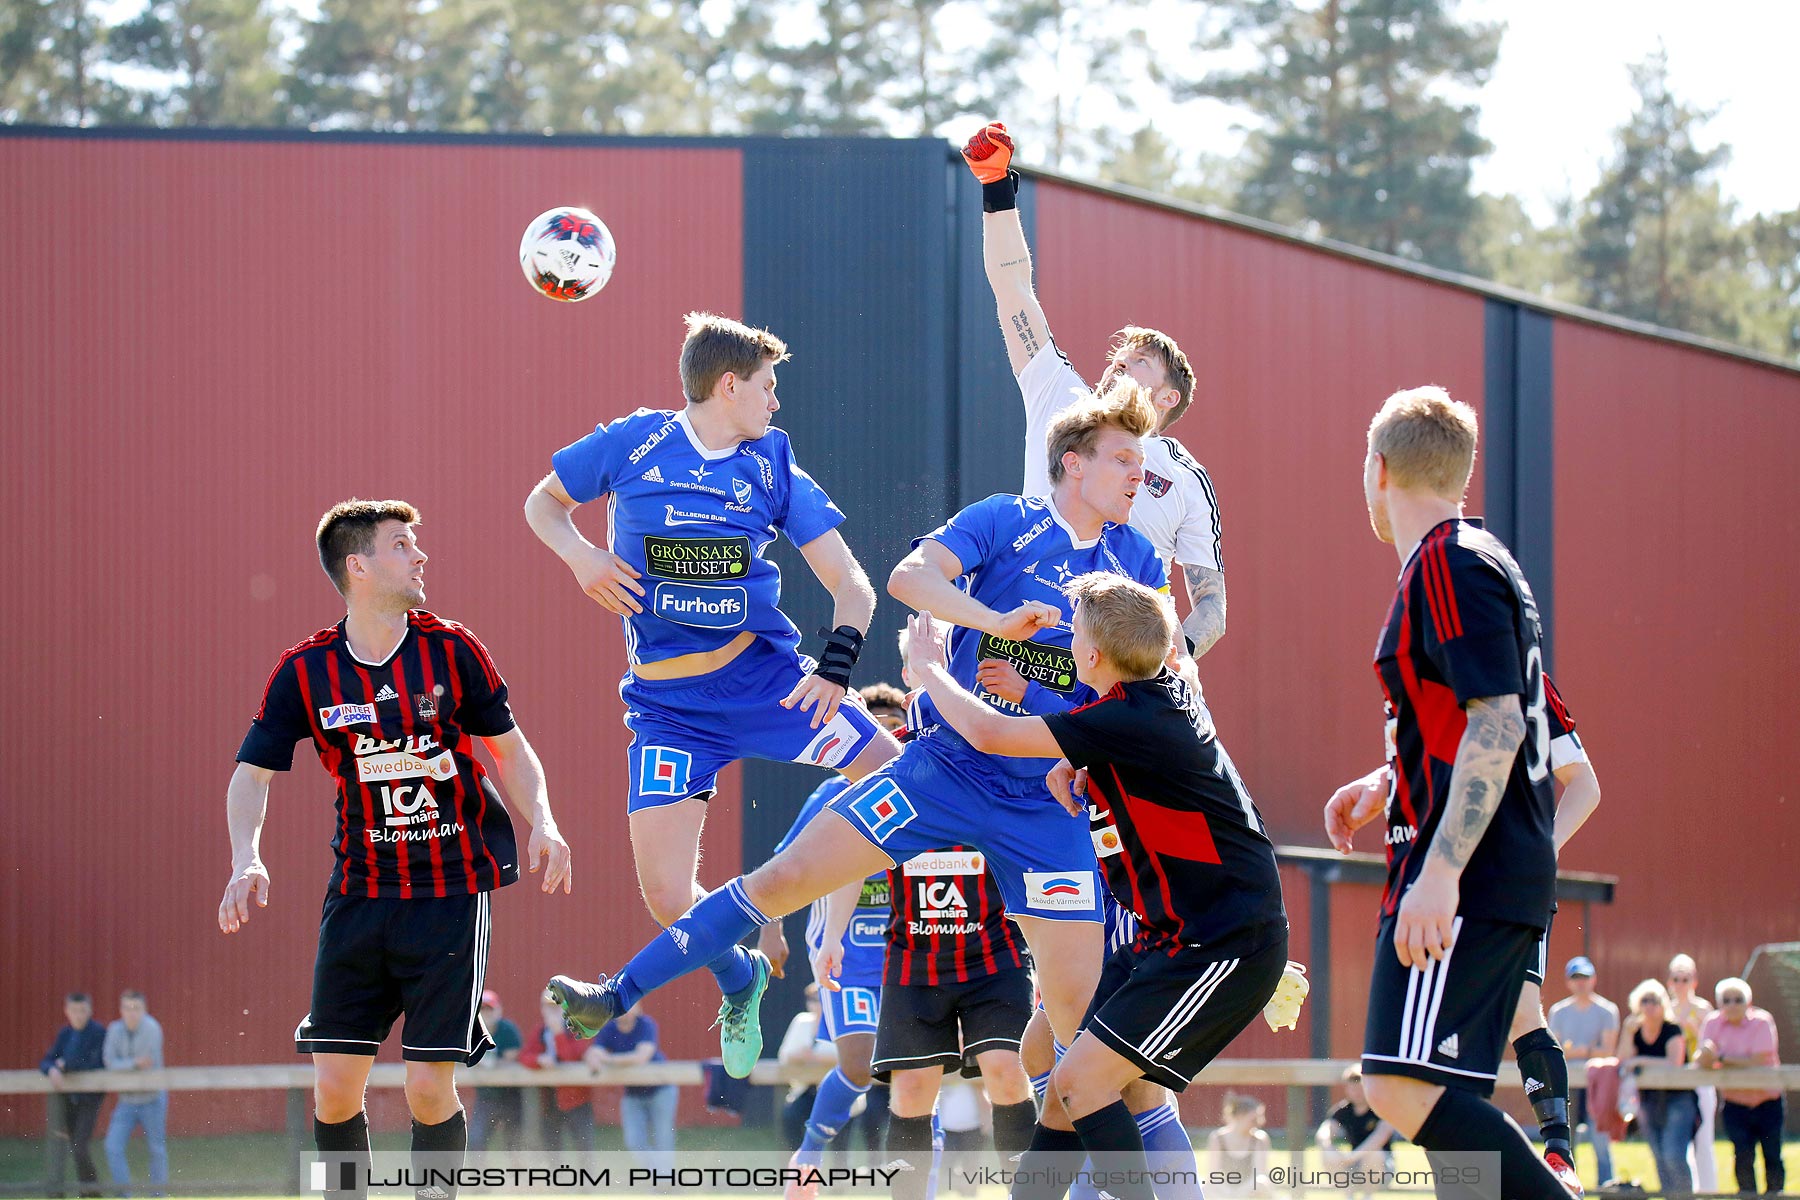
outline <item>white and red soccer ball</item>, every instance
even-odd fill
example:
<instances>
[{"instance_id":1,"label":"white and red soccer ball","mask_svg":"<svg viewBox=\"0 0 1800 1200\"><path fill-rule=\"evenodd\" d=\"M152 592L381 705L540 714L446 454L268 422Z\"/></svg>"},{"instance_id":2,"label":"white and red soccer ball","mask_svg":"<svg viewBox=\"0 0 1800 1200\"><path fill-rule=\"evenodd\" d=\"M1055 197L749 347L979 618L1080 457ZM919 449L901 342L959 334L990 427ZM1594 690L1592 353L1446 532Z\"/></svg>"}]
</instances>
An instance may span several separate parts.
<instances>
[{"instance_id":1,"label":"white and red soccer ball","mask_svg":"<svg viewBox=\"0 0 1800 1200\"><path fill-rule=\"evenodd\" d=\"M538 293L556 301L574 302L584 300L599 292L609 279L616 262L616 244L605 224L591 211L576 207L556 207L541 214L528 225L520 244L520 266L527 280Z\"/></svg>"}]
</instances>

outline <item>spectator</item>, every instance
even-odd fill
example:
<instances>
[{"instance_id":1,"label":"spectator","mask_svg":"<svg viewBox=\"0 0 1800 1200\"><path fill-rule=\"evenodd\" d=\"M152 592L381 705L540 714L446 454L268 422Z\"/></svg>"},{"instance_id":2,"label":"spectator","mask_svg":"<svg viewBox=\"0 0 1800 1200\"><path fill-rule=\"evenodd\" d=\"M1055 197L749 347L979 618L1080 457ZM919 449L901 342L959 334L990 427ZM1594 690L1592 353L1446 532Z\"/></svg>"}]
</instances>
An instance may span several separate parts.
<instances>
[{"instance_id":1,"label":"spectator","mask_svg":"<svg viewBox=\"0 0 1800 1200\"><path fill-rule=\"evenodd\" d=\"M1733 1146L1737 1190L1742 1196L1755 1194L1755 1151L1762 1147L1766 1194L1779 1194L1785 1186L1785 1172L1781 1156L1786 1100L1780 1088L1763 1089L1727 1089L1723 1091L1722 1123ZM1771 1067L1779 1065L1777 1029L1770 1013L1752 1006L1753 992L1744 979L1732 977L1719 981L1714 992L1719 1008L1704 1025L1697 1065L1706 1070L1727 1067Z\"/></svg>"},{"instance_id":2,"label":"spectator","mask_svg":"<svg viewBox=\"0 0 1800 1200\"><path fill-rule=\"evenodd\" d=\"M1705 998L1696 994L1697 980L1697 963L1688 954L1677 954L1670 961L1668 968L1669 1018L1682 1028L1688 1063L1696 1062L1702 1027L1715 1010ZM1699 1126L1689 1146L1687 1156L1696 1192L1704 1194L1716 1192L1718 1184L1714 1152L1717 1088L1706 1086L1694 1089L1699 1113Z\"/></svg>"},{"instance_id":3,"label":"spectator","mask_svg":"<svg viewBox=\"0 0 1800 1200\"><path fill-rule=\"evenodd\" d=\"M99 1197L98 1177L89 1146L104 1097L104 1093L64 1093L59 1090L50 1100L55 1126L51 1185L54 1194L60 1195L66 1157L73 1155L81 1197ZM92 999L85 993L71 993L65 997L64 1012L67 1023L58 1032L48 1053L40 1061L40 1071L49 1077L54 1087L61 1089L65 1072L103 1070L105 1033L92 1019Z\"/></svg>"},{"instance_id":4,"label":"spectator","mask_svg":"<svg viewBox=\"0 0 1800 1200\"><path fill-rule=\"evenodd\" d=\"M790 1089L783 1103L782 1120L785 1147L791 1151L801 1144L816 1092L816 1084L803 1081L806 1075L829 1072L836 1064L836 1052L832 1042L823 1037L821 1025L821 1004L817 982L805 987L805 1008L792 1018L779 1047L777 1058L781 1066L790 1069Z\"/></svg>"},{"instance_id":5,"label":"spectator","mask_svg":"<svg viewBox=\"0 0 1800 1200\"><path fill-rule=\"evenodd\" d=\"M489 1150L495 1133L506 1130L506 1146L513 1151L522 1150L524 1088L494 1087L479 1087L474 1099L473 1115L469 1128L469 1149L478 1152ZM481 1020L493 1041L495 1049L474 1068L476 1072L518 1062L523 1046L522 1034L517 1025L505 1017L501 1000L493 990L484 990L479 1009Z\"/></svg>"},{"instance_id":6,"label":"spectator","mask_svg":"<svg viewBox=\"0 0 1800 1200\"><path fill-rule=\"evenodd\" d=\"M1227 1094L1224 1103L1224 1125L1212 1131L1208 1138L1209 1170L1215 1172L1232 1172L1233 1182L1207 1189L1208 1196L1229 1197L1265 1196L1270 1194L1266 1186L1270 1138L1263 1128L1266 1118L1264 1103L1252 1096L1240 1094Z\"/></svg>"},{"instance_id":7,"label":"spectator","mask_svg":"<svg viewBox=\"0 0 1800 1200\"><path fill-rule=\"evenodd\" d=\"M627 1086L621 1099L620 1109L623 1143L640 1165L659 1172L674 1169L675 1119L679 1089L673 1084ZM641 1001L603 1027L597 1035L588 1060L604 1063L640 1064L665 1061L666 1057L660 1047L656 1020L643 1014Z\"/></svg>"},{"instance_id":8,"label":"spectator","mask_svg":"<svg viewBox=\"0 0 1800 1200\"><path fill-rule=\"evenodd\" d=\"M124 1196L132 1195L127 1149L134 1127L142 1126L148 1147L150 1180L154 1195L166 1196L169 1176L166 1143L166 1120L168 1097L166 1090L120 1091L104 1141L105 1151L114 1183ZM127 989L120 996L120 1018L109 1025L104 1038L103 1057L106 1069L114 1071L160 1070L164 1067L162 1030L158 1021L148 1014L143 993Z\"/></svg>"},{"instance_id":9,"label":"spectator","mask_svg":"<svg viewBox=\"0 0 1800 1200\"><path fill-rule=\"evenodd\" d=\"M1637 1113L1655 1162L1662 1196L1682 1197L1692 1194L1692 1178L1688 1171L1686 1151L1698 1119L1696 1100L1691 1090L1644 1089L1640 1094ZM1622 1059L1620 1071L1634 1075L1646 1066L1683 1065L1686 1047L1680 1026L1668 1018L1669 1000L1661 982L1646 978L1630 994L1631 1014L1620 1035L1630 1054Z\"/></svg>"},{"instance_id":10,"label":"spectator","mask_svg":"<svg viewBox=\"0 0 1800 1200\"><path fill-rule=\"evenodd\" d=\"M544 1104L545 1149L592 1152L595 1148L595 1133L592 1106L593 1088L580 1086L556 1086L549 1102ZM559 1065L572 1065L582 1063L592 1040L580 1038L566 1030L561 1009L546 996L540 999L541 1030L521 1051L520 1062L527 1067L538 1069Z\"/></svg>"},{"instance_id":11,"label":"spectator","mask_svg":"<svg viewBox=\"0 0 1800 1200\"><path fill-rule=\"evenodd\" d=\"M1565 969L1569 996L1551 1007L1547 1016L1548 1027L1569 1061L1612 1057L1617 1053L1621 1017L1615 1004L1597 994L1594 963L1584 955L1569 959ZM1584 1124L1596 1157L1596 1181L1603 1185L1614 1177L1609 1138L1604 1123L1591 1109L1585 1086L1575 1096L1571 1118L1577 1139Z\"/></svg>"},{"instance_id":12,"label":"spectator","mask_svg":"<svg viewBox=\"0 0 1800 1200\"><path fill-rule=\"evenodd\" d=\"M1321 1152L1322 1165L1327 1170L1353 1170L1376 1172L1389 1169L1392 1163L1391 1144L1396 1131L1373 1112L1367 1101L1360 1068L1354 1065L1346 1069L1342 1077L1346 1098L1332 1108L1316 1130L1315 1141ZM1353 1190L1352 1195L1374 1196L1372 1186Z\"/></svg>"}]
</instances>

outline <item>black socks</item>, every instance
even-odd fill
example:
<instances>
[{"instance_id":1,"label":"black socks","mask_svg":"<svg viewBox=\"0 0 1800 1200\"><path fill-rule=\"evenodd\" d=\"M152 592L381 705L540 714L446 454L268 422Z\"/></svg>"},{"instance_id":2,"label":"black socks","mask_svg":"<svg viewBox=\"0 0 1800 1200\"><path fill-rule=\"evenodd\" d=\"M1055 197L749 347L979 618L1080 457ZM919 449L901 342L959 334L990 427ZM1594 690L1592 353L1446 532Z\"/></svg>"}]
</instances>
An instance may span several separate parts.
<instances>
[{"instance_id":1,"label":"black socks","mask_svg":"<svg viewBox=\"0 0 1800 1200\"><path fill-rule=\"evenodd\" d=\"M1429 1152L1500 1152L1500 1180L1482 1179L1480 1188L1453 1194L1503 1197L1507 1200L1568 1200L1569 1194L1534 1149L1521 1128L1509 1116L1474 1093L1447 1088L1412 1140ZM1451 1195L1440 1184L1440 1195Z\"/></svg>"},{"instance_id":2,"label":"black socks","mask_svg":"<svg viewBox=\"0 0 1800 1200\"><path fill-rule=\"evenodd\" d=\"M1039 1123L1034 1129L1032 1138L1018 1165L1010 1200L1063 1200L1071 1185L1074 1173L1080 1169L1084 1145L1080 1134L1074 1131L1053 1130Z\"/></svg>"},{"instance_id":3,"label":"black socks","mask_svg":"<svg viewBox=\"0 0 1800 1200\"><path fill-rule=\"evenodd\" d=\"M1023 1154L1031 1144L1036 1126L1036 1108L1033 1101L1027 1100L1013 1105L993 1105L993 1136L995 1148L1003 1162L1009 1166L1016 1157Z\"/></svg>"},{"instance_id":4,"label":"black socks","mask_svg":"<svg viewBox=\"0 0 1800 1200\"><path fill-rule=\"evenodd\" d=\"M1568 1111L1569 1081L1566 1058L1560 1046L1546 1028L1538 1028L1512 1042L1528 1098L1538 1119L1540 1134L1546 1142L1546 1150L1559 1152L1566 1160L1571 1160L1571 1130Z\"/></svg>"},{"instance_id":5,"label":"black socks","mask_svg":"<svg viewBox=\"0 0 1800 1200\"><path fill-rule=\"evenodd\" d=\"M887 1157L891 1165L904 1164L904 1168L893 1180L893 1200L925 1200L933 1170L933 1141L932 1120L931 1116L903 1117L890 1112L887 1135Z\"/></svg>"},{"instance_id":6,"label":"black socks","mask_svg":"<svg viewBox=\"0 0 1800 1200\"><path fill-rule=\"evenodd\" d=\"M415 1118L412 1123L412 1145L413 1169L415 1173L435 1170L449 1175L463 1166L467 1142L467 1126L465 1112L459 1108L448 1120L435 1124L422 1124ZM433 1179L430 1183L417 1189L418 1200L454 1200L456 1189L453 1183Z\"/></svg>"},{"instance_id":7,"label":"black socks","mask_svg":"<svg viewBox=\"0 0 1800 1200\"><path fill-rule=\"evenodd\" d=\"M339 1161L328 1164L326 1195L341 1198L366 1196L366 1182L372 1167L366 1113L359 1112L347 1121L336 1123L325 1123L315 1118L313 1125L316 1150L322 1155L329 1155Z\"/></svg>"}]
</instances>

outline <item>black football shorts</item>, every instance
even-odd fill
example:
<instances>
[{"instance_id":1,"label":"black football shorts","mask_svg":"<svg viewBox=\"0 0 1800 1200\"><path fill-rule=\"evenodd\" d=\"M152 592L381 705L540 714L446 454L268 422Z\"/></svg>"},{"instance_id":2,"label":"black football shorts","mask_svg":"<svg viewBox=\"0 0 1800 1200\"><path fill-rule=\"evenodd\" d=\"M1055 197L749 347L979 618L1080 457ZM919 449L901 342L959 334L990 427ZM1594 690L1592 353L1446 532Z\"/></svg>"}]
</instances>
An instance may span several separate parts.
<instances>
[{"instance_id":1,"label":"black football shorts","mask_svg":"<svg viewBox=\"0 0 1800 1200\"><path fill-rule=\"evenodd\" d=\"M1289 957L1285 928L1275 939L1249 954L1223 956L1205 947L1181 946L1172 956L1166 948L1123 946L1107 958L1082 1029L1141 1068L1144 1078L1179 1092L1263 1010L1282 978Z\"/></svg>"},{"instance_id":2,"label":"black football shorts","mask_svg":"<svg viewBox=\"0 0 1800 1200\"><path fill-rule=\"evenodd\" d=\"M1526 972L1537 953L1542 931L1532 925L1455 917L1452 945L1445 957L1422 968L1401 966L1393 948L1395 917L1384 917L1377 934L1361 1068L1365 1075L1401 1075L1491 1096Z\"/></svg>"},{"instance_id":3,"label":"black football shorts","mask_svg":"<svg viewBox=\"0 0 1800 1200\"><path fill-rule=\"evenodd\" d=\"M1557 909L1554 902L1542 934L1524 977L1526 981L1542 988L1546 978L1551 930Z\"/></svg>"},{"instance_id":4,"label":"black football shorts","mask_svg":"<svg viewBox=\"0 0 1800 1200\"><path fill-rule=\"evenodd\" d=\"M885 1082L893 1071L937 1066L972 1077L979 1074L975 1057L990 1050L1017 1050L1032 1012L1033 987L1029 971L1022 968L1010 968L963 983L950 982L934 986L884 984L872 1070L875 1078Z\"/></svg>"},{"instance_id":5,"label":"black football shorts","mask_svg":"<svg viewBox=\"0 0 1800 1200\"><path fill-rule=\"evenodd\" d=\"M475 1064L493 1044L478 1015L489 945L490 893L406 899L332 894L327 894L321 919L310 1010L295 1031L296 1052L375 1055L398 1017L405 1015L401 1046L406 1060Z\"/></svg>"}]
</instances>

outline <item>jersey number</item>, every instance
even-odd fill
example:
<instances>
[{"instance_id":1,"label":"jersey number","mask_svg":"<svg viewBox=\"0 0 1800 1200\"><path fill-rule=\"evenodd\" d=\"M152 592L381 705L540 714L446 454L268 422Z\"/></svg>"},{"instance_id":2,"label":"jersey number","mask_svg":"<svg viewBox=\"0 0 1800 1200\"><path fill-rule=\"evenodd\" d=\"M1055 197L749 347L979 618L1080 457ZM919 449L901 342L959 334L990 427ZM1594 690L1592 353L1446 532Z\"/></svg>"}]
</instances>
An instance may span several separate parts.
<instances>
[{"instance_id":1,"label":"jersey number","mask_svg":"<svg viewBox=\"0 0 1800 1200\"><path fill-rule=\"evenodd\" d=\"M1527 725L1525 749L1528 778L1534 783L1544 780L1549 772L1550 734L1541 647L1534 644L1529 650L1526 662L1526 713Z\"/></svg>"}]
</instances>

